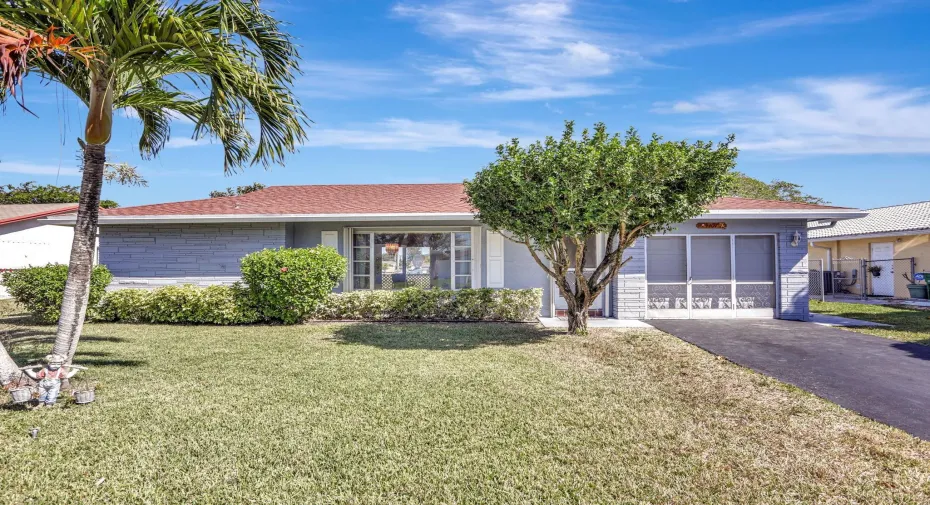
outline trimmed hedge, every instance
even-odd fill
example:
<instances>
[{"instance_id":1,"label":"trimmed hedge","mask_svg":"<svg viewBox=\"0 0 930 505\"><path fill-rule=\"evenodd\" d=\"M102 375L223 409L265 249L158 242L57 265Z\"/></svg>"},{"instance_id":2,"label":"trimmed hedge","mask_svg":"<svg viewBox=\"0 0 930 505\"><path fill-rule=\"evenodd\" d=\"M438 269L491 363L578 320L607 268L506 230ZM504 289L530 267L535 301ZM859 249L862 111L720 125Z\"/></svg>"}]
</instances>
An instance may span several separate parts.
<instances>
[{"instance_id":1,"label":"trimmed hedge","mask_svg":"<svg viewBox=\"0 0 930 505\"><path fill-rule=\"evenodd\" d=\"M247 283L256 308L263 316L289 324L298 322L317 307L335 287L345 274L348 262L332 247L319 246L312 248L292 248L266 249L246 255L241 262L242 279Z\"/></svg>"},{"instance_id":2,"label":"trimmed hedge","mask_svg":"<svg viewBox=\"0 0 930 505\"><path fill-rule=\"evenodd\" d=\"M347 293L333 293L308 316L313 319L324 320L414 320L473 321L534 321L538 316L542 301L542 289L464 289L455 291L432 289L407 288L399 291L355 291Z\"/></svg>"},{"instance_id":3,"label":"trimmed hedge","mask_svg":"<svg viewBox=\"0 0 930 505\"><path fill-rule=\"evenodd\" d=\"M54 264L43 266L31 267L12 271L4 272L2 276L2 283L13 298L27 309L38 320L45 323L56 323L59 318L68 271L68 265ZM112 275L105 266L99 265L92 269L88 308L90 314L104 294L106 288L112 279Z\"/></svg>"},{"instance_id":4,"label":"trimmed hedge","mask_svg":"<svg viewBox=\"0 0 930 505\"><path fill-rule=\"evenodd\" d=\"M203 288L191 285L162 287L154 290L126 289L106 293L94 313L95 319L100 321L140 323L173 324L205 324L228 325L255 323L263 318L253 306L247 289L238 283L230 286L216 285Z\"/></svg>"},{"instance_id":5,"label":"trimmed hedge","mask_svg":"<svg viewBox=\"0 0 930 505\"><path fill-rule=\"evenodd\" d=\"M331 293L308 315L308 319L335 320L512 321L534 321L538 315L542 297L542 289L507 290L501 289L424 290L415 287L398 291L358 291L347 293ZM93 313L93 318L98 321L138 323L199 324L233 325L254 323L264 319L255 307L247 289L238 283L231 286L212 286L204 288L191 285L162 287L155 290L125 289L106 293Z\"/></svg>"}]
</instances>

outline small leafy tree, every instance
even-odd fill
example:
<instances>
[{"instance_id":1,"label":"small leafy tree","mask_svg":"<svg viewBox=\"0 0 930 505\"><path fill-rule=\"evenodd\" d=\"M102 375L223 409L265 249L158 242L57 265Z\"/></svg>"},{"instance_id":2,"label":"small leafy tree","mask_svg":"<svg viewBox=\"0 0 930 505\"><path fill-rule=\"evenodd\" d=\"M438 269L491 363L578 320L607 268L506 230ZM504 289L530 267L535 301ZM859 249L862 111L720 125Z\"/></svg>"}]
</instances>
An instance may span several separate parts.
<instances>
[{"instance_id":1,"label":"small leafy tree","mask_svg":"<svg viewBox=\"0 0 930 505\"><path fill-rule=\"evenodd\" d=\"M738 197L769 200L775 200L822 205L828 203L822 198L804 193L801 185L783 180L775 179L769 184L739 172L734 172L734 181L730 195Z\"/></svg>"},{"instance_id":2,"label":"small leafy tree","mask_svg":"<svg viewBox=\"0 0 930 505\"><path fill-rule=\"evenodd\" d=\"M624 137L608 134L604 123L596 124L593 132L584 130L580 139L574 139L574 122L567 122L561 140L550 137L525 147L516 139L497 148L498 158L464 185L468 199L482 222L515 242L524 244L537 263L554 281L567 304L570 333L586 333L588 309L629 259L623 252L642 237L670 230L675 225L702 214L706 206L728 192L737 152L732 146L733 136L715 146L712 142L668 142L654 135L649 142L643 142L635 130L630 129ZM591 270L579 268L572 276L571 269L576 265L585 265L587 257L596 253L585 246L587 239L597 234L606 234L606 251Z\"/></svg>"},{"instance_id":3,"label":"small leafy tree","mask_svg":"<svg viewBox=\"0 0 930 505\"><path fill-rule=\"evenodd\" d=\"M264 189L266 185L256 182L250 185L238 186L235 190L231 187L228 187L224 190L214 190L209 193L210 198L218 198L232 196L239 196Z\"/></svg>"}]
</instances>

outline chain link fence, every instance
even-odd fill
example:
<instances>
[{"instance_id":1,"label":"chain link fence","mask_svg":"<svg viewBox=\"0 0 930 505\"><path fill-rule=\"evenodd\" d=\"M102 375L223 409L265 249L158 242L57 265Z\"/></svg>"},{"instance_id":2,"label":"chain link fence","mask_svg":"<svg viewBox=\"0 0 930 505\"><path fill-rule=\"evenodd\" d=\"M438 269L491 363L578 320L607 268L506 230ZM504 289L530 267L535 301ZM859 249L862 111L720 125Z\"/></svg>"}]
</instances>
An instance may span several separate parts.
<instances>
[{"instance_id":1,"label":"chain link fence","mask_svg":"<svg viewBox=\"0 0 930 505\"><path fill-rule=\"evenodd\" d=\"M909 298L909 291L907 287L910 283L907 279L914 279L916 264L915 258L898 258L885 260L864 260L867 296L897 298L904 299Z\"/></svg>"},{"instance_id":2,"label":"chain link fence","mask_svg":"<svg viewBox=\"0 0 930 505\"><path fill-rule=\"evenodd\" d=\"M823 260L810 260L809 281L809 293L811 299L864 299L868 297L882 297L904 299L909 298L908 285L916 272L916 258L900 258L885 260L868 260L853 258L845 258L832 261L828 269Z\"/></svg>"},{"instance_id":3,"label":"chain link fence","mask_svg":"<svg viewBox=\"0 0 930 505\"><path fill-rule=\"evenodd\" d=\"M817 299L821 301L825 301L825 292L824 285L825 273L823 268L824 264L823 260L817 259L819 260L809 260L809 295L810 299Z\"/></svg>"}]
</instances>

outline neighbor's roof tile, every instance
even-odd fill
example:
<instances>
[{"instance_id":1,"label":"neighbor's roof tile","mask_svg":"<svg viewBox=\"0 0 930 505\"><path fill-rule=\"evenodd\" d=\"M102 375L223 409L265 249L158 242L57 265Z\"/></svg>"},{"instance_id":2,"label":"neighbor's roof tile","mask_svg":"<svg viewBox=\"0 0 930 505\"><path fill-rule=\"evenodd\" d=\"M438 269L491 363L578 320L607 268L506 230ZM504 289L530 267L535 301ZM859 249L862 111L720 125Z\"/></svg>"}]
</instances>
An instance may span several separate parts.
<instances>
[{"instance_id":1,"label":"neighbor's roof tile","mask_svg":"<svg viewBox=\"0 0 930 505\"><path fill-rule=\"evenodd\" d=\"M880 233L907 232L914 232L921 231L926 234L930 229L930 201L871 209L867 210L868 216L861 218L839 221L834 227L809 231L809 237L815 239L827 239L833 237L864 235Z\"/></svg>"}]
</instances>

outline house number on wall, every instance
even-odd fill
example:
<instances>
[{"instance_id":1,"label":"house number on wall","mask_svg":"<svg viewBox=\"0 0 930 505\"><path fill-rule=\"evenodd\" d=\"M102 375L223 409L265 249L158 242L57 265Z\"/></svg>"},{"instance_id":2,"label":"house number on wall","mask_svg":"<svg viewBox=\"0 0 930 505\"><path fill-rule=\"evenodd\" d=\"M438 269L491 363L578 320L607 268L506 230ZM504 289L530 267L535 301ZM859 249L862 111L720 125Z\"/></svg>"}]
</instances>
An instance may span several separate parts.
<instances>
[{"instance_id":1,"label":"house number on wall","mask_svg":"<svg viewBox=\"0 0 930 505\"><path fill-rule=\"evenodd\" d=\"M724 222L700 222L695 226L699 229L726 229L728 225Z\"/></svg>"}]
</instances>

